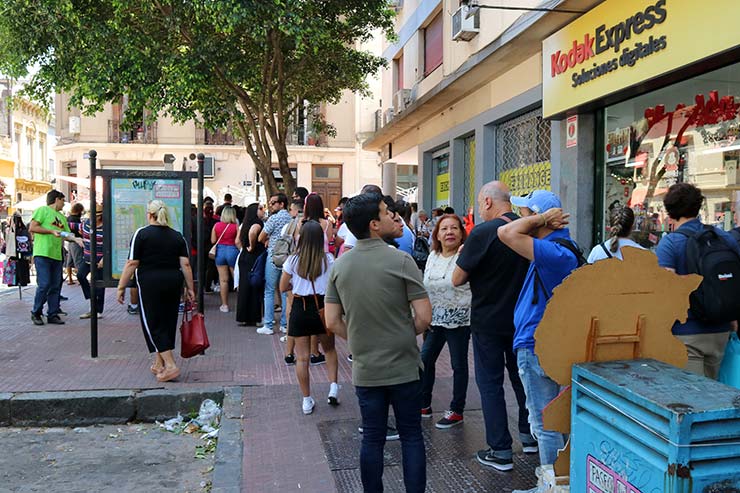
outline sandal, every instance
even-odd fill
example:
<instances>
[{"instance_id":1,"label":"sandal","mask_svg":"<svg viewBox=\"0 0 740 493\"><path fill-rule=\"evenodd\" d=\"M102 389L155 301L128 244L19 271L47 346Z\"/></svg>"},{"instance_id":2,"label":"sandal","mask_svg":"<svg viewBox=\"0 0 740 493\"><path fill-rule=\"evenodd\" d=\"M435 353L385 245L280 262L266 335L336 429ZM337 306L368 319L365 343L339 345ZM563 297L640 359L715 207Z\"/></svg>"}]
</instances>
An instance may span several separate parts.
<instances>
[{"instance_id":1,"label":"sandal","mask_svg":"<svg viewBox=\"0 0 740 493\"><path fill-rule=\"evenodd\" d=\"M173 380L177 378L180 374L179 368L173 368L175 369L168 370L166 369L159 373L156 378L160 382L165 382Z\"/></svg>"},{"instance_id":2,"label":"sandal","mask_svg":"<svg viewBox=\"0 0 740 493\"><path fill-rule=\"evenodd\" d=\"M164 367L157 367L156 365L152 365L150 368L150 370L155 376L157 375L164 370Z\"/></svg>"}]
</instances>

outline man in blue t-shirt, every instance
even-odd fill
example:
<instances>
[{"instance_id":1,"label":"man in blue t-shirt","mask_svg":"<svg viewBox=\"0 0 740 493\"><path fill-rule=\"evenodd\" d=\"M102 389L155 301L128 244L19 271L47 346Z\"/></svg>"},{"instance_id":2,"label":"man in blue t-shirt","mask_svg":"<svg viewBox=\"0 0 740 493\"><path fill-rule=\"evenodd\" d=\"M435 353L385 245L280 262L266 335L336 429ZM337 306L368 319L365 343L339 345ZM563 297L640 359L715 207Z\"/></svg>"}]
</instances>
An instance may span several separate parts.
<instances>
[{"instance_id":1,"label":"man in blue t-shirt","mask_svg":"<svg viewBox=\"0 0 740 493\"><path fill-rule=\"evenodd\" d=\"M519 208L521 219L509 223L499 228L498 235L502 242L521 256L531 261L514 312L515 333L513 346L524 388L532 432L538 441L541 465L554 465L558 450L564 447L564 438L562 434L552 431L544 430L542 414L544 407L560 393L560 386L545 374L534 351L535 341L535 331L544 314L546 305L554 290L578 265L578 260L573 252L556 241L563 239L573 242L566 227L569 215L562 212L560 199L551 191L537 190L524 197L511 197L511 203Z\"/></svg>"},{"instance_id":2,"label":"man in blue t-shirt","mask_svg":"<svg viewBox=\"0 0 740 493\"><path fill-rule=\"evenodd\" d=\"M688 183L677 183L670 187L664 198L664 205L674 228L674 233L664 236L656 249L659 265L680 275L689 274L687 258L687 244L688 238L683 232L690 236L702 230L705 226L698 217L704 198L700 189ZM672 331L687 347L689 360L686 368L690 371L710 378L717 379L726 344L728 340L728 333L736 322L712 323L701 320L689 309L686 323L675 323ZM731 235L717 228L718 235L740 255L740 248Z\"/></svg>"}]
</instances>

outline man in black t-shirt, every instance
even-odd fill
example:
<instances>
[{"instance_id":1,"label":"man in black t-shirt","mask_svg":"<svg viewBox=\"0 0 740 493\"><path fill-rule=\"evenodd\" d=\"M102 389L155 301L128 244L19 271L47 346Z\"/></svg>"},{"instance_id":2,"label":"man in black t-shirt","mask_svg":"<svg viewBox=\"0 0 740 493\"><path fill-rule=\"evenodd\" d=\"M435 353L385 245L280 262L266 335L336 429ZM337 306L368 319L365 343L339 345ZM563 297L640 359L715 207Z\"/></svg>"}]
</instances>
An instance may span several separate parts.
<instances>
[{"instance_id":1,"label":"man in black t-shirt","mask_svg":"<svg viewBox=\"0 0 740 493\"><path fill-rule=\"evenodd\" d=\"M478 195L479 215L484 221L473 228L464 245L453 274L453 284L457 287L469 281L472 294L471 315L471 329L473 344L476 382L479 388L486 432L486 440L489 448L477 452L477 458L480 463L502 471L513 470L512 449L512 438L508 430L508 420L503 386L506 367L519 407L518 429L525 454L538 452L537 444L530 432L525 394L519 375L513 348L514 325L513 312L530 263L501 242L498 237L498 228L518 218L512 211L509 191L505 183L494 181L484 185Z\"/></svg>"}]
</instances>

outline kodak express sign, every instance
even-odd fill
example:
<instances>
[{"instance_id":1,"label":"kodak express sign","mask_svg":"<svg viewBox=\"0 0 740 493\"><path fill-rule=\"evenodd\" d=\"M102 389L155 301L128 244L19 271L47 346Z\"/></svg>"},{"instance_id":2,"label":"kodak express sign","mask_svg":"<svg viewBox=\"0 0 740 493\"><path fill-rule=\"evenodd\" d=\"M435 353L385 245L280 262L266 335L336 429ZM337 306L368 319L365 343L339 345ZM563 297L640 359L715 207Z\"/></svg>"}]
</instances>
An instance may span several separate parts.
<instances>
[{"instance_id":1,"label":"kodak express sign","mask_svg":"<svg viewBox=\"0 0 740 493\"><path fill-rule=\"evenodd\" d=\"M714 0L707 2L692 0L607 0L543 41L543 113L546 118L558 116L571 109L730 49L740 46L740 30L737 26L740 10L740 0Z\"/></svg>"}]
</instances>

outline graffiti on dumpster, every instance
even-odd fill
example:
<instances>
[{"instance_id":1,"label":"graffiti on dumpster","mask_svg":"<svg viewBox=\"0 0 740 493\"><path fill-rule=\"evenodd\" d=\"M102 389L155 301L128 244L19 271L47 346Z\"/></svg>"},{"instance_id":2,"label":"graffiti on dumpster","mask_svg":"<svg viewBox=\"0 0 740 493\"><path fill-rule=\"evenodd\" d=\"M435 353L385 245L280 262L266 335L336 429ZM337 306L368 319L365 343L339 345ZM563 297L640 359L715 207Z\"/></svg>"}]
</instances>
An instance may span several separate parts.
<instances>
[{"instance_id":1,"label":"graffiti on dumpster","mask_svg":"<svg viewBox=\"0 0 740 493\"><path fill-rule=\"evenodd\" d=\"M643 493L604 464L600 462L590 455L587 455L587 492L590 493Z\"/></svg>"}]
</instances>

